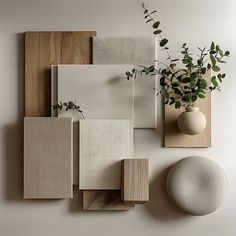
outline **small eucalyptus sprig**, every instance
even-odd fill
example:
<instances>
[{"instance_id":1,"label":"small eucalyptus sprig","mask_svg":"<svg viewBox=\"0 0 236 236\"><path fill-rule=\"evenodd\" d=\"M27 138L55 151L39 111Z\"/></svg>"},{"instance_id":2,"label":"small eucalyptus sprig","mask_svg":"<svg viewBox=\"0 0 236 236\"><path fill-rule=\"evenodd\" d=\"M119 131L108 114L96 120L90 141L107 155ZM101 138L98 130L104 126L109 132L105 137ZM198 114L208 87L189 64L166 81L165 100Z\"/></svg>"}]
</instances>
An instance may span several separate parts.
<instances>
[{"instance_id":1,"label":"small eucalyptus sprig","mask_svg":"<svg viewBox=\"0 0 236 236\"><path fill-rule=\"evenodd\" d=\"M62 110L64 107L66 111L70 110L74 111L78 111L82 116L85 120L85 117L82 110L81 111L80 106L76 105L76 103L71 102L73 101L63 102L63 104L60 100L60 102L54 105L52 105L53 110Z\"/></svg>"},{"instance_id":2,"label":"small eucalyptus sprig","mask_svg":"<svg viewBox=\"0 0 236 236\"><path fill-rule=\"evenodd\" d=\"M230 51L223 51L220 46L213 42L208 50L205 48L202 49L198 47L199 53L196 60L185 42L181 48L182 59L172 59L172 57L168 45L169 40L162 36L162 31L160 28L160 21L153 19L157 12L156 10L150 12L143 2L142 6L144 10L144 17L147 23L152 23L153 33L154 35L158 35L160 39L159 44L162 50L165 50L167 55L166 63L156 60L156 65L147 66L142 66L126 72L127 79L136 78L137 73L148 75L160 75L160 83L162 90L157 90L157 95L161 94L165 99L165 104L174 105L177 109L181 107L190 105L193 106L198 98L205 98L207 89L211 91L220 90L220 85L225 77L225 73L220 73L221 69L219 65L226 62L224 59L230 55ZM208 70L210 70L212 74L210 84L206 81L205 76ZM177 66L176 61L181 61L183 65L178 65L180 69L176 69Z\"/></svg>"}]
</instances>

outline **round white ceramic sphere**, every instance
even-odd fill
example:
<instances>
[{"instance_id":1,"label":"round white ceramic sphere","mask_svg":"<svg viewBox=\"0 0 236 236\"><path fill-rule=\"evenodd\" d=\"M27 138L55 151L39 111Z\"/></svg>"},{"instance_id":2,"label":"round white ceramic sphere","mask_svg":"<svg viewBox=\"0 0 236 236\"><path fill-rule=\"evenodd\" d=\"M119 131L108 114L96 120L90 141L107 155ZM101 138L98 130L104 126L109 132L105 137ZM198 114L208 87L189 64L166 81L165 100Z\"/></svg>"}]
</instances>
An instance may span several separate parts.
<instances>
[{"instance_id":1,"label":"round white ceramic sphere","mask_svg":"<svg viewBox=\"0 0 236 236\"><path fill-rule=\"evenodd\" d=\"M206 126L206 119L205 115L201 112L200 112L198 108L192 108L191 110L185 109L187 110L182 113L179 115L177 123L178 123L178 126L181 132L188 135L195 135L199 134L203 132Z\"/></svg>"},{"instance_id":2,"label":"round white ceramic sphere","mask_svg":"<svg viewBox=\"0 0 236 236\"><path fill-rule=\"evenodd\" d=\"M180 208L186 212L192 215L205 215L215 211L222 203L225 197L227 191L228 183L227 178L221 166L216 162L204 157L193 156L191 157L185 158L176 163L168 173L167 182L167 191L169 196L176 204Z\"/></svg>"}]
</instances>

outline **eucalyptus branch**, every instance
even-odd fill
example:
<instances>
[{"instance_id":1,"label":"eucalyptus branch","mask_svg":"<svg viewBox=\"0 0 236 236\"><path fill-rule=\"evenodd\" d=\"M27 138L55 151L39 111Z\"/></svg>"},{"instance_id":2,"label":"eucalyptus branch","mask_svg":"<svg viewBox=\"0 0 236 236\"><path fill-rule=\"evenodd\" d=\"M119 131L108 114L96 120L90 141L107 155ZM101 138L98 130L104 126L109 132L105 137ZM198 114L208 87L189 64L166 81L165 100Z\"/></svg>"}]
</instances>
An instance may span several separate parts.
<instances>
[{"instance_id":1,"label":"eucalyptus branch","mask_svg":"<svg viewBox=\"0 0 236 236\"><path fill-rule=\"evenodd\" d=\"M154 19L152 16L153 15L157 13L157 11L155 10L150 13L149 10L145 4L146 3L143 3L141 4L144 10L144 18L146 19L146 23L152 22L153 23L152 27L154 30L153 34L156 35L158 35L160 39L160 41L159 45L165 50L168 57L167 60L173 61L172 58L169 48L168 46L167 48L168 39L162 37L162 30L159 29L160 23L160 21Z\"/></svg>"},{"instance_id":2,"label":"eucalyptus branch","mask_svg":"<svg viewBox=\"0 0 236 236\"><path fill-rule=\"evenodd\" d=\"M143 2L142 6L144 10L144 17L147 23L151 22L154 30L153 34L160 36L160 41L159 46L164 50L165 50L168 56L167 60L170 64L157 60L155 60L156 65L146 66L137 66L139 67L126 72L127 79L133 78L135 79L138 72L147 75L160 75L160 83L162 90L157 92L165 98L165 104L175 105L175 108L180 108L181 106L194 105L197 99L205 98L207 90L213 91L214 89L220 90L220 84L226 76L225 73L220 73L221 69L219 64L226 63L224 59L230 55L230 51L223 51L220 46L212 42L209 49L204 48L202 49L198 47L199 53L195 62L194 57L186 43L183 44L181 48L182 59L181 60L183 64L182 69L176 70L176 66L175 62L181 59L172 59L171 54L167 45L169 41L165 38L162 37L162 30L159 29L160 21L156 21L153 16L157 11L155 10L150 12ZM210 80L210 84L205 78L206 73L209 69L213 75ZM208 55L210 59L206 59Z\"/></svg>"},{"instance_id":3,"label":"eucalyptus branch","mask_svg":"<svg viewBox=\"0 0 236 236\"><path fill-rule=\"evenodd\" d=\"M76 105L76 103L71 102L73 101L63 102L63 104L60 100L60 102L54 105L52 105L53 110L59 111L57 110L63 110L63 108L67 111L71 110L74 111L78 111L82 116L84 120L85 118L85 117L82 110L81 111L80 106Z\"/></svg>"}]
</instances>

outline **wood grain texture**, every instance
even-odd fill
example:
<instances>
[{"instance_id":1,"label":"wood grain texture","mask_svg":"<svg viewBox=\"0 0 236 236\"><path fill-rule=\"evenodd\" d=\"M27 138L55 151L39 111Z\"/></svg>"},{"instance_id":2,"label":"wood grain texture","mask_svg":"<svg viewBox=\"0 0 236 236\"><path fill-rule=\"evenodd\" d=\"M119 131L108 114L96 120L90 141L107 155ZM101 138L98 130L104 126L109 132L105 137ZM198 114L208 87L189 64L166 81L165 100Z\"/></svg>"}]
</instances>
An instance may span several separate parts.
<instances>
[{"instance_id":1,"label":"wood grain texture","mask_svg":"<svg viewBox=\"0 0 236 236\"><path fill-rule=\"evenodd\" d=\"M73 183L72 172L73 174L72 155L72 118L48 118L44 117L36 118L27 117L24 121L24 199L52 198L73 198L73 191L72 187Z\"/></svg>"},{"instance_id":2,"label":"wood grain texture","mask_svg":"<svg viewBox=\"0 0 236 236\"><path fill-rule=\"evenodd\" d=\"M134 204L132 203L125 203L121 201L121 192L118 190L111 190L103 191L105 190L101 191L83 191L83 210L91 210L95 211L97 210L102 211L100 210L109 211L126 211L134 208Z\"/></svg>"},{"instance_id":3,"label":"wood grain texture","mask_svg":"<svg viewBox=\"0 0 236 236\"><path fill-rule=\"evenodd\" d=\"M102 190L121 189L121 160L125 157L130 155L130 143L129 124L129 120L101 119L86 119L80 120L79 151L79 188L82 190Z\"/></svg>"},{"instance_id":4,"label":"wood grain texture","mask_svg":"<svg viewBox=\"0 0 236 236\"><path fill-rule=\"evenodd\" d=\"M122 162L122 199L124 202L143 203L148 201L149 199L149 163L148 159L123 159Z\"/></svg>"},{"instance_id":5,"label":"wood grain texture","mask_svg":"<svg viewBox=\"0 0 236 236\"><path fill-rule=\"evenodd\" d=\"M207 91L205 99L200 99L196 102L196 106L200 108L198 109L205 115L207 124L205 129L201 134L197 135L188 135L184 134L178 129L177 122L178 117L184 110L184 108L180 109L176 109L172 106L165 105L165 141L165 147L211 147L211 92ZM210 71L208 71L205 76L206 81L210 81L211 75Z\"/></svg>"},{"instance_id":6,"label":"wood grain texture","mask_svg":"<svg viewBox=\"0 0 236 236\"><path fill-rule=\"evenodd\" d=\"M51 65L56 64L92 64L92 37L96 35L96 32L92 31L90 32L26 32L25 35L25 116L30 116L34 117L41 116L50 116L51 94L51 89L50 73Z\"/></svg>"}]
</instances>

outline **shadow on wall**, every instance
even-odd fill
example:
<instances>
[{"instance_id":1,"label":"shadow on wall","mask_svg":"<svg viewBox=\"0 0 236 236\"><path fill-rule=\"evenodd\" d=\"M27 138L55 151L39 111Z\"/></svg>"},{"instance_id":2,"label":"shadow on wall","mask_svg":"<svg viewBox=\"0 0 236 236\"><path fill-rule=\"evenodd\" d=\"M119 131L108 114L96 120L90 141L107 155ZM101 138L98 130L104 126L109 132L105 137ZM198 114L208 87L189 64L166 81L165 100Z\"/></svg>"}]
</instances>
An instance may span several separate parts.
<instances>
[{"instance_id":1,"label":"shadow on wall","mask_svg":"<svg viewBox=\"0 0 236 236\"><path fill-rule=\"evenodd\" d=\"M160 221L164 221L179 220L185 218L190 216L180 210L172 203L167 194L166 187L166 182L167 176L169 171L172 166L171 166L167 168L158 173L153 179L150 184L150 197L149 201L145 206L148 213L153 217Z\"/></svg>"},{"instance_id":2,"label":"shadow on wall","mask_svg":"<svg viewBox=\"0 0 236 236\"><path fill-rule=\"evenodd\" d=\"M5 199L8 201L16 201L23 200L23 128L24 106L24 33L16 34L17 42L17 50L16 54L17 60L17 95L17 101L13 101L17 104L18 111L17 112L17 123L8 125L3 127L4 153L4 158L5 182Z\"/></svg>"}]
</instances>

